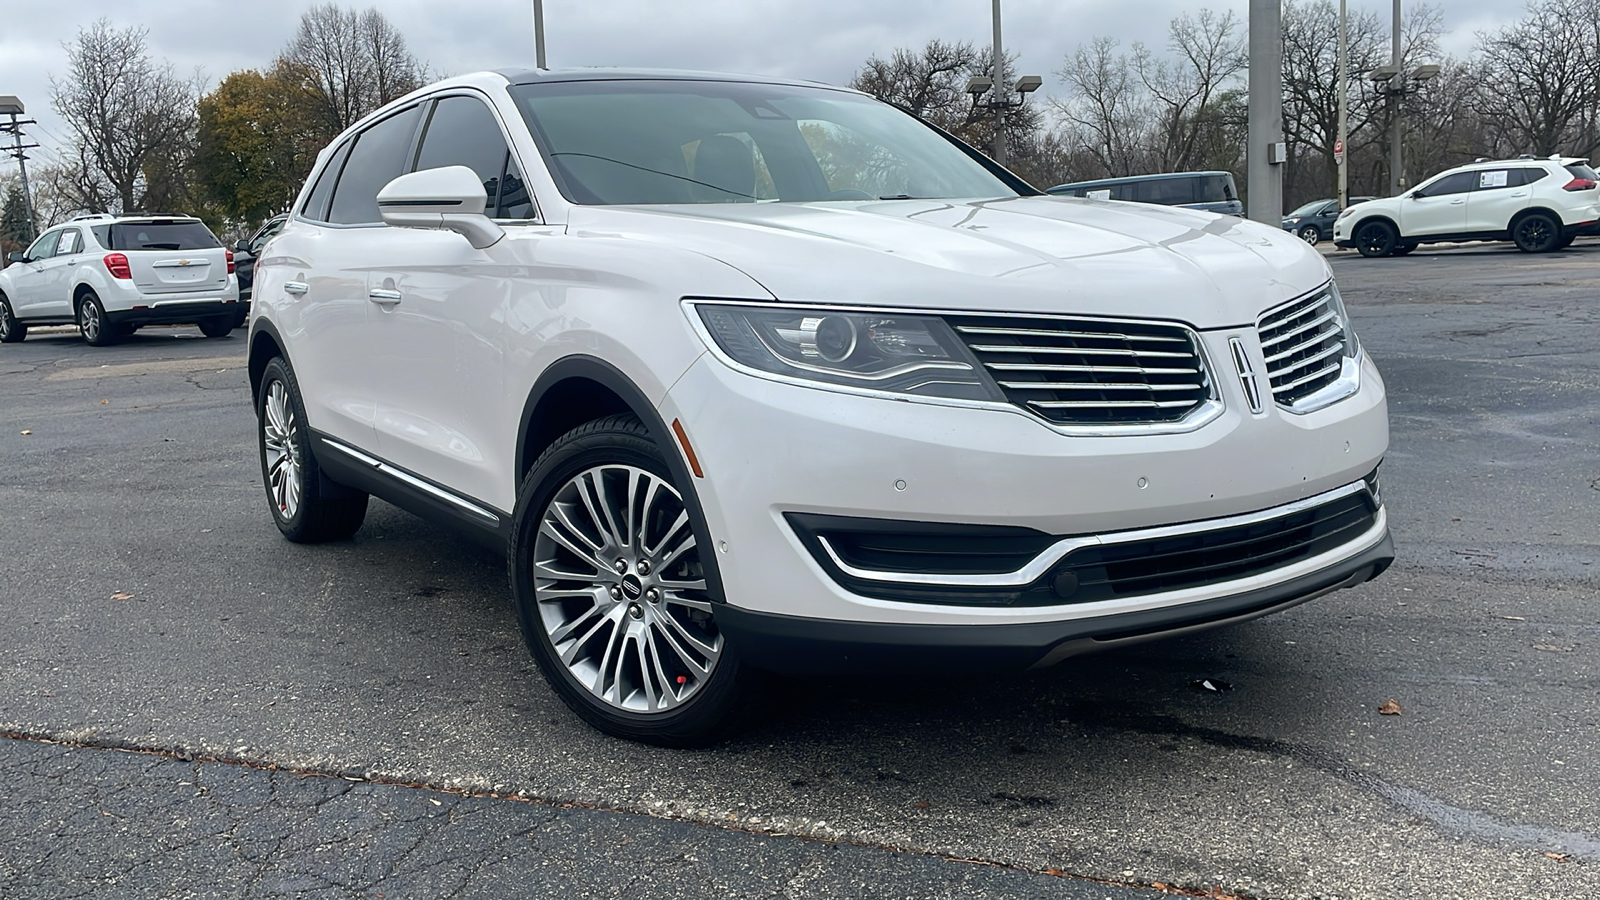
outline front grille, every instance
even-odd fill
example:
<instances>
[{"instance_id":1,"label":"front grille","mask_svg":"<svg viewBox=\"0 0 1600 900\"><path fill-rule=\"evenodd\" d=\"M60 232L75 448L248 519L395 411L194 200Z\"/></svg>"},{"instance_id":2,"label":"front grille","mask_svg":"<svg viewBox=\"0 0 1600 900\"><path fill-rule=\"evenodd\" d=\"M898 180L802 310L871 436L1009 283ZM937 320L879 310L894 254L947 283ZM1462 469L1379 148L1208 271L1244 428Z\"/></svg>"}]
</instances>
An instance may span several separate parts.
<instances>
[{"instance_id":1,"label":"front grille","mask_svg":"<svg viewBox=\"0 0 1600 900\"><path fill-rule=\"evenodd\" d=\"M1265 314L1257 326L1273 395L1279 405L1290 406L1334 383L1340 377L1346 352L1346 328L1341 309L1334 303L1331 286Z\"/></svg>"},{"instance_id":2,"label":"front grille","mask_svg":"<svg viewBox=\"0 0 1600 900\"><path fill-rule=\"evenodd\" d=\"M994 378L1009 401L1053 423L1068 425L1130 425L1177 422L1207 401L1213 392L1192 333L1178 325L1039 318L980 317L947 317L949 323Z\"/></svg>"},{"instance_id":3,"label":"front grille","mask_svg":"<svg viewBox=\"0 0 1600 900\"><path fill-rule=\"evenodd\" d=\"M1192 588L1234 580L1269 571L1324 553L1350 542L1372 527L1378 508L1368 492L1360 491L1304 511L1258 523L1168 537L1106 544L1072 552L1055 572L1072 572L1078 585L1069 602L1086 602Z\"/></svg>"}]
</instances>

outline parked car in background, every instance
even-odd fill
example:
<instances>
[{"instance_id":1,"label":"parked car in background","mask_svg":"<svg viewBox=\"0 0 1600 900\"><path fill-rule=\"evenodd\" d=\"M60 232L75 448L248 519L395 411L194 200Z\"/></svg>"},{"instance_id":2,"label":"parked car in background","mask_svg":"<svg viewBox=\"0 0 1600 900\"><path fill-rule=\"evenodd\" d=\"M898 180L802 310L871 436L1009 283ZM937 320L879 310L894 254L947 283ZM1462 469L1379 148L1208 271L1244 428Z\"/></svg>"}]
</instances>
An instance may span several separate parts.
<instances>
[{"instance_id":1,"label":"parked car in background","mask_svg":"<svg viewBox=\"0 0 1600 900\"><path fill-rule=\"evenodd\" d=\"M270 218L260 227L250 239L238 243L234 249L235 268L239 286L240 301L244 306L244 313L248 315L248 308L252 293L255 262L266 242L280 231L289 218L288 214L282 214Z\"/></svg>"},{"instance_id":2,"label":"parked car in background","mask_svg":"<svg viewBox=\"0 0 1600 900\"><path fill-rule=\"evenodd\" d=\"M1579 235L1596 233L1600 226L1600 179L1585 159L1554 157L1546 159L1522 157L1512 160L1482 161L1445 171L1400 196L1374 200L1347 208L1335 221L1334 236L1336 247L1357 249L1365 257L1407 254L1423 243L1511 240L1524 252L1549 252L1567 247Z\"/></svg>"},{"instance_id":3,"label":"parked car in background","mask_svg":"<svg viewBox=\"0 0 1600 900\"><path fill-rule=\"evenodd\" d=\"M209 337L225 337L236 325L239 308L233 257L199 218L158 214L120 216L84 215L44 232L26 251L11 254L9 267L0 272L0 342L21 341L31 326L76 324L85 340L96 347L112 343L148 324L195 324Z\"/></svg>"},{"instance_id":4,"label":"parked car in background","mask_svg":"<svg viewBox=\"0 0 1600 900\"><path fill-rule=\"evenodd\" d=\"M248 361L268 515L290 541L349 538L374 494L506 552L523 638L553 690L585 720L614 735L674 745L706 741L746 708L755 669L823 677L864 668L901 673L1051 665L1073 654L1250 619L1377 577L1394 557L1376 472L1389 444L1385 386L1360 344L1323 256L1276 228L1199 212L1051 199L944 132L856 91L759 77L580 69L488 72L454 78L409 94L356 123L324 151L256 276Z\"/></svg>"},{"instance_id":5,"label":"parked car in background","mask_svg":"<svg viewBox=\"0 0 1600 900\"><path fill-rule=\"evenodd\" d=\"M1047 194L1094 199L1107 199L1183 207L1238 216L1244 216L1244 207L1238 196L1233 176L1224 170L1203 172L1173 173L1104 179L1059 185L1048 189Z\"/></svg>"},{"instance_id":6,"label":"parked car in background","mask_svg":"<svg viewBox=\"0 0 1600 900\"><path fill-rule=\"evenodd\" d=\"M1282 220L1283 230L1293 233L1310 245L1314 246L1324 240L1331 240L1333 236L1333 226L1340 209L1338 199L1324 199L1310 202L1288 214ZM1373 200L1373 197L1353 197L1349 200L1352 205Z\"/></svg>"}]
</instances>

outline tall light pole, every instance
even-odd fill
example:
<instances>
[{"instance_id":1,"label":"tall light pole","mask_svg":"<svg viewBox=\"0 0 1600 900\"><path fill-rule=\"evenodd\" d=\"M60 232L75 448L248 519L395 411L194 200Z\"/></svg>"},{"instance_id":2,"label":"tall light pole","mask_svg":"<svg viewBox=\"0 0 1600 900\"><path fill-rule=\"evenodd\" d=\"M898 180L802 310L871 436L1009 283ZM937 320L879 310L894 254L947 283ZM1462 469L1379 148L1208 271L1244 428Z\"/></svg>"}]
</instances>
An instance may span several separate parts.
<instances>
[{"instance_id":1,"label":"tall light pole","mask_svg":"<svg viewBox=\"0 0 1600 900\"><path fill-rule=\"evenodd\" d=\"M1283 172L1281 166L1286 160L1282 114L1282 0L1250 0L1248 29L1249 37L1247 181L1249 219L1279 226L1283 213Z\"/></svg>"},{"instance_id":2,"label":"tall light pole","mask_svg":"<svg viewBox=\"0 0 1600 900\"><path fill-rule=\"evenodd\" d=\"M1402 23L1401 0L1393 0L1392 51L1391 65L1395 68L1395 74L1389 85L1388 100L1388 111L1391 121L1390 196L1398 196L1405 187L1405 181L1403 173L1402 126L1400 111L1400 101L1405 91L1401 58L1401 35Z\"/></svg>"},{"instance_id":3,"label":"tall light pole","mask_svg":"<svg viewBox=\"0 0 1600 900\"><path fill-rule=\"evenodd\" d=\"M545 35L543 9L543 0L533 0L533 16L536 51L536 67L541 69L548 69L545 46Z\"/></svg>"},{"instance_id":4,"label":"tall light pole","mask_svg":"<svg viewBox=\"0 0 1600 900\"><path fill-rule=\"evenodd\" d=\"M1340 0L1338 80L1338 116L1335 152L1338 177L1338 206L1341 211L1348 207L1348 134L1347 103L1349 87L1349 65L1348 42L1347 0Z\"/></svg>"},{"instance_id":5,"label":"tall light pole","mask_svg":"<svg viewBox=\"0 0 1600 900\"><path fill-rule=\"evenodd\" d=\"M999 94L1005 94L1004 61L1002 46L1002 33L1000 0L992 0L993 32L993 78ZM1009 104L995 104L994 109L996 120L993 144L993 157L996 163L1003 167L1007 164L1005 121Z\"/></svg>"},{"instance_id":6,"label":"tall light pole","mask_svg":"<svg viewBox=\"0 0 1600 900\"><path fill-rule=\"evenodd\" d=\"M25 112L25 107L20 98L13 96L0 96L0 115L9 115L9 125L0 126L0 132L9 131L13 138L13 146L10 153L18 162L21 186L29 229L28 241L32 241L38 230L37 218L32 202L25 162L28 158L24 150L40 146L36 144L23 144L22 124L34 124L33 120L19 120L18 116Z\"/></svg>"}]
</instances>

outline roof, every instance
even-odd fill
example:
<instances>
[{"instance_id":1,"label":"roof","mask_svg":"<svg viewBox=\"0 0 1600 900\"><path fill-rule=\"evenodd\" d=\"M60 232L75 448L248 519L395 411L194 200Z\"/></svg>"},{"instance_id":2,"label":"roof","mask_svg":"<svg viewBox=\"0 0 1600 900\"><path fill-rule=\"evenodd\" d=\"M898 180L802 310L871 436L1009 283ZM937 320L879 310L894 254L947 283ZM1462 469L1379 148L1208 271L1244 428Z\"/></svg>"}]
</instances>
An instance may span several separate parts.
<instances>
[{"instance_id":1,"label":"roof","mask_svg":"<svg viewBox=\"0 0 1600 900\"><path fill-rule=\"evenodd\" d=\"M739 82L827 88L838 90L850 90L821 82L783 78L774 76L664 69L606 67L576 67L557 69L498 69L493 72L513 84L528 84L587 81L656 80Z\"/></svg>"}]
</instances>

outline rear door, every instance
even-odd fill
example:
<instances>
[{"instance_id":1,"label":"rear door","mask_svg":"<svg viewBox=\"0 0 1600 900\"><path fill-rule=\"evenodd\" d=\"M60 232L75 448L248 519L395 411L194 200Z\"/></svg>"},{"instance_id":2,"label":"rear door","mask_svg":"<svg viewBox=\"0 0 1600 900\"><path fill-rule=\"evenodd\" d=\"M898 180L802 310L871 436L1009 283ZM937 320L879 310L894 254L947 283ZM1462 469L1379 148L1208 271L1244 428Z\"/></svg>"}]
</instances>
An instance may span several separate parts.
<instances>
[{"instance_id":1,"label":"rear door","mask_svg":"<svg viewBox=\"0 0 1600 900\"><path fill-rule=\"evenodd\" d=\"M1478 178L1478 172L1458 172L1429 182L1403 197L1400 204L1400 227L1403 237L1456 234L1466 231L1468 200Z\"/></svg>"},{"instance_id":2,"label":"rear door","mask_svg":"<svg viewBox=\"0 0 1600 900\"><path fill-rule=\"evenodd\" d=\"M1514 215L1529 206L1531 194L1529 182L1538 180L1546 174L1542 169L1517 166L1481 170L1477 172L1477 183L1469 198L1467 231L1475 232L1506 231Z\"/></svg>"},{"instance_id":3,"label":"rear door","mask_svg":"<svg viewBox=\"0 0 1600 900\"><path fill-rule=\"evenodd\" d=\"M192 219L123 220L112 224L109 233L111 246L107 249L127 255L135 287L141 294L158 295L224 291L228 286L226 254L221 244L202 222Z\"/></svg>"},{"instance_id":4,"label":"rear door","mask_svg":"<svg viewBox=\"0 0 1600 900\"><path fill-rule=\"evenodd\" d=\"M12 288L10 300L14 315L20 318L31 318L45 315L40 309L40 304L47 299L45 287L45 268L51 261L61 234L61 230L53 230L41 235L24 253L28 261L13 264L9 269Z\"/></svg>"},{"instance_id":5,"label":"rear door","mask_svg":"<svg viewBox=\"0 0 1600 900\"><path fill-rule=\"evenodd\" d=\"M62 229L54 254L48 259L42 261L39 290L34 315L44 317L73 316L73 273L84 257L84 236L78 227Z\"/></svg>"}]
</instances>

